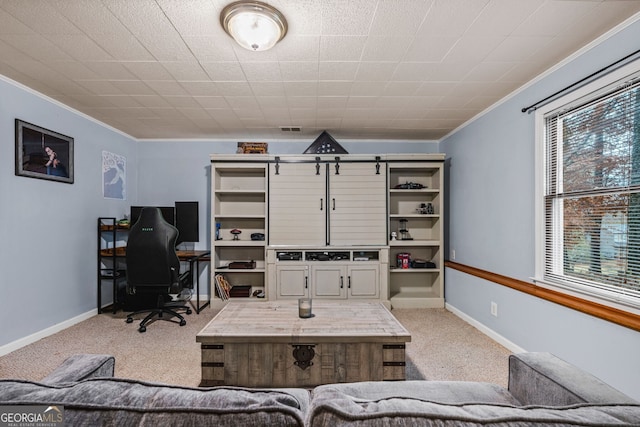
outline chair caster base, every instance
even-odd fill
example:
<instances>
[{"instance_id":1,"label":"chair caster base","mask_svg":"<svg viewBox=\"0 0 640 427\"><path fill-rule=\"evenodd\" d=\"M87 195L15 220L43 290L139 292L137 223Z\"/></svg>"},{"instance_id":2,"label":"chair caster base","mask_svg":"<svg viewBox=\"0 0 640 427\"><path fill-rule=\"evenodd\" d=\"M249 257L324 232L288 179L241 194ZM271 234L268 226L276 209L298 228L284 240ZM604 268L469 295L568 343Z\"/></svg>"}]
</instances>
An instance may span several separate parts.
<instances>
[{"instance_id":1,"label":"chair caster base","mask_svg":"<svg viewBox=\"0 0 640 427\"><path fill-rule=\"evenodd\" d=\"M126 318L126 323L128 324L133 322L134 320L133 316L142 313L148 313L146 317L141 321L138 330L141 333L146 332L146 324L156 319L170 320L174 322L178 322L180 326L185 326L187 322L176 310L184 309L187 315L192 313L191 308L184 306L172 307L174 306L164 306L156 309L143 310L128 314Z\"/></svg>"}]
</instances>

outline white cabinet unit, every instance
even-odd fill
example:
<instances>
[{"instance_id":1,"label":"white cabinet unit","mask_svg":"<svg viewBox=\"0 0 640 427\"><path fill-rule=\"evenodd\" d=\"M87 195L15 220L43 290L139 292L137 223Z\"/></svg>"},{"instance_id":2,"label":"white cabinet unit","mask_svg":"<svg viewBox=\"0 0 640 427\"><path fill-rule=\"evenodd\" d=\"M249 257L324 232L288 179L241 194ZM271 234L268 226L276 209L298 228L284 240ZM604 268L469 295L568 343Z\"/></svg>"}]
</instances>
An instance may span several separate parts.
<instances>
[{"instance_id":1,"label":"white cabinet unit","mask_svg":"<svg viewBox=\"0 0 640 427\"><path fill-rule=\"evenodd\" d=\"M386 168L371 155L365 159L349 157L343 158L306 157L279 158L278 162L270 164L269 173L269 245L349 246L362 245L386 245Z\"/></svg>"},{"instance_id":2,"label":"white cabinet unit","mask_svg":"<svg viewBox=\"0 0 640 427\"><path fill-rule=\"evenodd\" d=\"M270 249L267 252L269 295L275 299L286 299L308 297L323 299L334 299L387 300L387 287L386 272L388 268L388 249L384 248L373 250L369 248L349 249L340 248L330 252L311 250L298 250L294 248Z\"/></svg>"},{"instance_id":3,"label":"white cabinet unit","mask_svg":"<svg viewBox=\"0 0 640 427\"><path fill-rule=\"evenodd\" d=\"M444 201L443 154L410 154L319 156L309 155L242 155L211 155L212 203L211 238L213 274L224 274L232 285L248 285L265 291L267 300L307 297L345 300L354 299L382 301L396 307L444 307L443 268L443 205ZM255 269L231 269L228 264L236 261L255 261ZM252 240L251 235L263 235L265 240Z\"/></svg>"},{"instance_id":4,"label":"white cabinet unit","mask_svg":"<svg viewBox=\"0 0 640 427\"><path fill-rule=\"evenodd\" d=\"M380 266L373 264L369 265L357 264L353 264L348 267L347 274L347 290L349 298L364 298L375 299L379 298L380 286Z\"/></svg>"},{"instance_id":5,"label":"white cabinet unit","mask_svg":"<svg viewBox=\"0 0 640 427\"><path fill-rule=\"evenodd\" d=\"M342 265L323 265L315 265L311 266L311 271L313 294L313 298L336 299L346 299L346 289L345 285L346 275L346 266Z\"/></svg>"},{"instance_id":6,"label":"white cabinet unit","mask_svg":"<svg viewBox=\"0 0 640 427\"><path fill-rule=\"evenodd\" d=\"M272 293L279 299L284 298L300 298L309 296L309 265L278 265L275 270L276 276L274 282L276 285L276 292Z\"/></svg>"}]
</instances>

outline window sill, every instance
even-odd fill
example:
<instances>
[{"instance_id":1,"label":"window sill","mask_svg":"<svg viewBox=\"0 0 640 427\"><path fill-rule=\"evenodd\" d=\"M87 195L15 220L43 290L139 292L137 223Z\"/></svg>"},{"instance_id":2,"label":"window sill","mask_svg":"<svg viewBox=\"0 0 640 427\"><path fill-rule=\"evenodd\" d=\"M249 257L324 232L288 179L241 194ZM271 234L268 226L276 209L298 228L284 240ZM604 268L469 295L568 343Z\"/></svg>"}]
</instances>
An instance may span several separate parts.
<instances>
[{"instance_id":1,"label":"window sill","mask_svg":"<svg viewBox=\"0 0 640 427\"><path fill-rule=\"evenodd\" d=\"M582 288L577 285L576 286L566 285L561 283L548 281L540 278L532 277L531 279L537 286L554 291L565 293L577 298L587 300L594 303L604 305L616 309L624 311L628 311L636 315L640 315L640 305L633 298L603 290L592 290L586 287Z\"/></svg>"}]
</instances>

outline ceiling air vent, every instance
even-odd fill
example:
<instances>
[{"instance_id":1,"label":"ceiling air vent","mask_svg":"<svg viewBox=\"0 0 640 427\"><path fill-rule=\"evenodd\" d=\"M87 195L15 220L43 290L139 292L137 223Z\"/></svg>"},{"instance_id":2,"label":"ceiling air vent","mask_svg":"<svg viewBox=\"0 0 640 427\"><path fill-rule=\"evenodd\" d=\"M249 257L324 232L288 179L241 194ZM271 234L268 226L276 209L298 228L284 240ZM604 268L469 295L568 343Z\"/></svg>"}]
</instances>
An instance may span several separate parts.
<instances>
[{"instance_id":1,"label":"ceiling air vent","mask_svg":"<svg viewBox=\"0 0 640 427\"><path fill-rule=\"evenodd\" d=\"M283 132L300 132L302 131L301 127L297 126L280 126L280 130Z\"/></svg>"}]
</instances>

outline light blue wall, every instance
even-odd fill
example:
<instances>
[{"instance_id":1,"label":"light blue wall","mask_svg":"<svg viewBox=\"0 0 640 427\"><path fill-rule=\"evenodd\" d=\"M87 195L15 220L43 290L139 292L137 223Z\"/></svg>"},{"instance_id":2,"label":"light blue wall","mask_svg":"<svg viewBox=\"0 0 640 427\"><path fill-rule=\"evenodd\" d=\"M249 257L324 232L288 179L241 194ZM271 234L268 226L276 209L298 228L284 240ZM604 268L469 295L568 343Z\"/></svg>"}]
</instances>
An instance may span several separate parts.
<instances>
[{"instance_id":1,"label":"light blue wall","mask_svg":"<svg viewBox=\"0 0 640 427\"><path fill-rule=\"evenodd\" d=\"M3 302L0 311L0 347L87 313L96 309L97 292L96 281L96 217L106 215L121 216L129 202L102 199L101 152L105 150L125 156L128 162L128 197L136 198L136 159L135 142L124 136L5 80L0 79L0 157L2 164L0 171L0 293ZM75 158L75 182L71 184L14 176L14 121L17 118L74 138Z\"/></svg>"},{"instance_id":2,"label":"light blue wall","mask_svg":"<svg viewBox=\"0 0 640 427\"><path fill-rule=\"evenodd\" d=\"M636 22L524 90L442 141L441 148L447 155L448 207L448 256L454 249L457 262L529 282L534 273L534 166L534 114L523 114L521 109L635 51L640 39L640 22ZM640 333L483 280L451 269L446 269L446 302L526 351L549 351L587 370L636 399L640 399ZM498 302L498 318L489 315L491 301Z\"/></svg>"}]
</instances>

